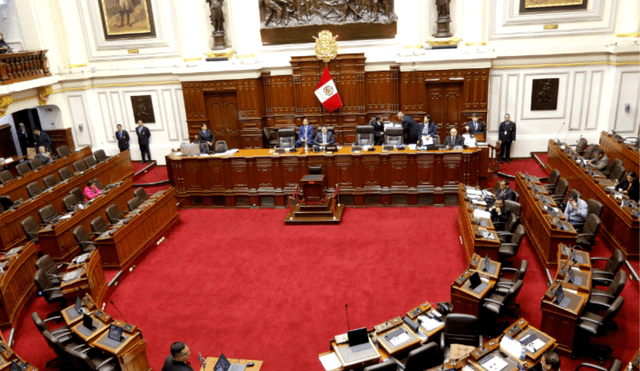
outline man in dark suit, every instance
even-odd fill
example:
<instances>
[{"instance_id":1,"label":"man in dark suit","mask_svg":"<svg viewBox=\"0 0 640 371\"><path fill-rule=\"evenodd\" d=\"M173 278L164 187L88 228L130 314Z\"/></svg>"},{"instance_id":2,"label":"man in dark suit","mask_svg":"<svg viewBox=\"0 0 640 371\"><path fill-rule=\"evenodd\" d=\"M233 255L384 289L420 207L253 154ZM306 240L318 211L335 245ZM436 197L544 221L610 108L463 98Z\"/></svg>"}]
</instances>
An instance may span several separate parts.
<instances>
[{"instance_id":1,"label":"man in dark suit","mask_svg":"<svg viewBox=\"0 0 640 371\"><path fill-rule=\"evenodd\" d=\"M52 141L51 139L46 132L43 132L39 129L37 128L33 130L34 136L34 140L36 147L44 146L49 153L53 150L52 145Z\"/></svg>"},{"instance_id":2,"label":"man in dark suit","mask_svg":"<svg viewBox=\"0 0 640 371\"><path fill-rule=\"evenodd\" d=\"M423 123L419 124L420 136L418 142L419 145L424 145L423 140L428 140L436 135L437 135L437 128L435 123L431 119L430 115L425 115Z\"/></svg>"},{"instance_id":3,"label":"man in dark suit","mask_svg":"<svg viewBox=\"0 0 640 371\"><path fill-rule=\"evenodd\" d=\"M190 354L189 347L182 342L176 342L171 345L170 349L171 355L167 356L164 364L160 371L194 371L189 362Z\"/></svg>"},{"instance_id":4,"label":"man in dark suit","mask_svg":"<svg viewBox=\"0 0 640 371\"><path fill-rule=\"evenodd\" d=\"M511 147L512 143L516 141L516 123L510 120L510 115L507 113L505 116L505 121L501 122L499 129L500 155L500 163L503 163L503 161L510 163L510 155Z\"/></svg>"},{"instance_id":5,"label":"man in dark suit","mask_svg":"<svg viewBox=\"0 0 640 371\"><path fill-rule=\"evenodd\" d=\"M491 219L495 226L499 229L504 229L504 226L508 219L511 213L509 209L504 206L504 200L501 198L497 198L494 204L490 210L491 215Z\"/></svg>"},{"instance_id":6,"label":"man in dark suit","mask_svg":"<svg viewBox=\"0 0 640 371\"><path fill-rule=\"evenodd\" d=\"M50 153L45 150L47 149L43 146L39 146L41 147L38 147L38 152L35 157L36 158L44 165L45 165L49 164L53 162L53 160Z\"/></svg>"},{"instance_id":7,"label":"man in dark suit","mask_svg":"<svg viewBox=\"0 0 640 371\"><path fill-rule=\"evenodd\" d=\"M335 144L335 141L333 136L331 132L328 132L328 130L326 126L321 127L321 131L317 133L315 140L315 144L322 146L324 146L328 145Z\"/></svg>"},{"instance_id":8,"label":"man in dark suit","mask_svg":"<svg viewBox=\"0 0 640 371\"><path fill-rule=\"evenodd\" d=\"M500 189L496 195L496 199L508 200L512 201L516 201L516 197L515 193L509 186L509 181L507 180L502 180L500 184Z\"/></svg>"},{"instance_id":9,"label":"man in dark suit","mask_svg":"<svg viewBox=\"0 0 640 371\"><path fill-rule=\"evenodd\" d=\"M27 154L27 148L33 146L33 140L31 136L29 135L25 126L23 123L19 123L18 126L17 134L19 141L20 147L22 154L26 156Z\"/></svg>"},{"instance_id":10,"label":"man in dark suit","mask_svg":"<svg viewBox=\"0 0 640 371\"><path fill-rule=\"evenodd\" d=\"M418 123L414 119L409 116L404 114L402 111L397 114L398 119L400 119L402 123L402 127L404 131L405 135L405 144L413 144L417 143L420 135L420 127Z\"/></svg>"},{"instance_id":11,"label":"man in dark suit","mask_svg":"<svg viewBox=\"0 0 640 371\"><path fill-rule=\"evenodd\" d=\"M384 124L381 116L379 115L370 121L369 125L373 126L374 130L374 141L375 145L382 145L384 141Z\"/></svg>"},{"instance_id":12,"label":"man in dark suit","mask_svg":"<svg viewBox=\"0 0 640 371\"><path fill-rule=\"evenodd\" d=\"M143 125L142 120L139 120L137 124L136 133L138 137L138 142L140 147L142 160L141 159L141 163L145 163L145 153L149 163L151 163L151 158L149 144L149 140L151 135L149 129Z\"/></svg>"},{"instance_id":13,"label":"man in dark suit","mask_svg":"<svg viewBox=\"0 0 640 371\"><path fill-rule=\"evenodd\" d=\"M129 143L130 137L127 131L123 130L122 125L118 123L117 128L118 129L115 134L120 152L124 152L124 151L129 149Z\"/></svg>"},{"instance_id":14,"label":"man in dark suit","mask_svg":"<svg viewBox=\"0 0 640 371\"><path fill-rule=\"evenodd\" d=\"M201 123L201 130L198 134L198 138L200 143L202 144L206 144L208 145L210 150L213 150L214 136L205 123Z\"/></svg>"},{"instance_id":15,"label":"man in dark suit","mask_svg":"<svg viewBox=\"0 0 640 371\"><path fill-rule=\"evenodd\" d=\"M469 127L469 131L471 135L479 134L484 134L486 129L485 126L484 122L480 121L479 120L479 115L475 112L472 116L472 120L467 122L465 125Z\"/></svg>"},{"instance_id":16,"label":"man in dark suit","mask_svg":"<svg viewBox=\"0 0 640 371\"><path fill-rule=\"evenodd\" d=\"M450 131L450 135L445 138L444 144L446 147L446 149L451 149L457 146L461 146L460 147L464 146L464 138L461 136L457 135L457 129L453 128Z\"/></svg>"},{"instance_id":17,"label":"man in dark suit","mask_svg":"<svg viewBox=\"0 0 640 371\"><path fill-rule=\"evenodd\" d=\"M299 130L299 137L296 143L296 147L310 146L314 144L313 142L315 137L313 127L309 123L308 119L305 118L302 125Z\"/></svg>"}]
</instances>

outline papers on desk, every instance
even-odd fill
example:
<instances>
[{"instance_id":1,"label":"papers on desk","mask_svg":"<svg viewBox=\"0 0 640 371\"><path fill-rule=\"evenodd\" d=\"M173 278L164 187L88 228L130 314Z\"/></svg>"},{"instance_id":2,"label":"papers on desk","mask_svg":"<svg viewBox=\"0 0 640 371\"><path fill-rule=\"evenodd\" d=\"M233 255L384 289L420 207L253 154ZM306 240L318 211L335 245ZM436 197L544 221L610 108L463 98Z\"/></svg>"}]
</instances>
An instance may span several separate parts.
<instances>
[{"instance_id":1,"label":"papers on desk","mask_svg":"<svg viewBox=\"0 0 640 371\"><path fill-rule=\"evenodd\" d=\"M483 193L482 192L481 190L471 188L467 188L466 191L469 196L476 196L481 197Z\"/></svg>"},{"instance_id":2,"label":"papers on desk","mask_svg":"<svg viewBox=\"0 0 640 371\"><path fill-rule=\"evenodd\" d=\"M508 364L508 362L507 362L498 356L494 355L491 359L481 364L484 369L488 371L500 371L504 369Z\"/></svg>"},{"instance_id":3,"label":"papers on desk","mask_svg":"<svg viewBox=\"0 0 640 371\"><path fill-rule=\"evenodd\" d=\"M394 347L397 347L402 344L410 340L411 339L408 333L404 332L403 333L396 336L388 340Z\"/></svg>"},{"instance_id":4,"label":"papers on desk","mask_svg":"<svg viewBox=\"0 0 640 371\"><path fill-rule=\"evenodd\" d=\"M416 144L409 144L408 146L409 150L416 150L417 146Z\"/></svg>"},{"instance_id":5,"label":"papers on desk","mask_svg":"<svg viewBox=\"0 0 640 371\"><path fill-rule=\"evenodd\" d=\"M474 137L465 137L464 142L465 145L471 148L473 148L477 147L476 140L476 138Z\"/></svg>"},{"instance_id":6,"label":"papers on desk","mask_svg":"<svg viewBox=\"0 0 640 371\"><path fill-rule=\"evenodd\" d=\"M421 327L422 327L429 332L433 331L435 329L441 325L442 325L442 322L440 322L434 319L432 319L424 315L419 315L418 318L420 322Z\"/></svg>"},{"instance_id":7,"label":"papers on desk","mask_svg":"<svg viewBox=\"0 0 640 371\"><path fill-rule=\"evenodd\" d=\"M486 202L482 199L481 198L477 198L473 197L475 198L470 198L470 199L474 206L478 205L483 206L487 206Z\"/></svg>"},{"instance_id":8,"label":"papers on desk","mask_svg":"<svg viewBox=\"0 0 640 371\"><path fill-rule=\"evenodd\" d=\"M429 145L433 145L433 137L429 137L429 139L425 139L428 137L426 136L422 136L422 145L424 146Z\"/></svg>"},{"instance_id":9,"label":"papers on desk","mask_svg":"<svg viewBox=\"0 0 640 371\"><path fill-rule=\"evenodd\" d=\"M70 214L66 214L61 216L60 219L61 220L63 220L70 219L72 216L71 212Z\"/></svg>"},{"instance_id":10,"label":"papers on desk","mask_svg":"<svg viewBox=\"0 0 640 371\"><path fill-rule=\"evenodd\" d=\"M545 346L545 343L539 339L535 339L535 340L531 342L526 346L525 347L528 352L532 354L534 354L540 349Z\"/></svg>"},{"instance_id":11,"label":"papers on desk","mask_svg":"<svg viewBox=\"0 0 640 371\"><path fill-rule=\"evenodd\" d=\"M520 342L513 339L507 335L504 335L500 343L500 347L507 352L511 354L515 358L524 361L526 357L525 350L524 346Z\"/></svg>"},{"instance_id":12,"label":"papers on desk","mask_svg":"<svg viewBox=\"0 0 640 371\"><path fill-rule=\"evenodd\" d=\"M333 351L332 353L319 357L320 360L323 366L326 371L329 371L341 368L343 366L342 365L337 356Z\"/></svg>"},{"instance_id":13,"label":"papers on desk","mask_svg":"<svg viewBox=\"0 0 640 371\"><path fill-rule=\"evenodd\" d=\"M475 217L478 219L490 219L491 217L491 216L490 212L478 209L475 209L473 213L474 217Z\"/></svg>"}]
</instances>

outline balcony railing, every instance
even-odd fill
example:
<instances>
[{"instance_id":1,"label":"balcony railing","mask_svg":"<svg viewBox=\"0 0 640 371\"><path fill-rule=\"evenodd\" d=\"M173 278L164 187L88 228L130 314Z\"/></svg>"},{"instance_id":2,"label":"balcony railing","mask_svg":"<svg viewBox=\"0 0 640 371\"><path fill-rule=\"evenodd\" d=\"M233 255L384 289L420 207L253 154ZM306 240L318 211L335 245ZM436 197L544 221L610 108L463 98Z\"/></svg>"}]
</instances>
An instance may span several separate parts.
<instances>
[{"instance_id":1,"label":"balcony railing","mask_svg":"<svg viewBox=\"0 0 640 371\"><path fill-rule=\"evenodd\" d=\"M26 51L15 53L0 54L0 83L3 85L40 78L42 77L51 76L49 69L46 54L48 50L40 51Z\"/></svg>"}]
</instances>

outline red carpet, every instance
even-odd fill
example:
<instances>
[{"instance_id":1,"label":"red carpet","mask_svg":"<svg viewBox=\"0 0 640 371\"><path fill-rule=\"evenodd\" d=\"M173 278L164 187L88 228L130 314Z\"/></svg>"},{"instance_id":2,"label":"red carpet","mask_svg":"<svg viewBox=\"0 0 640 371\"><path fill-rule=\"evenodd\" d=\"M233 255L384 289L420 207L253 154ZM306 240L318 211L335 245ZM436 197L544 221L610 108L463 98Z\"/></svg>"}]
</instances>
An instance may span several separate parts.
<instances>
[{"instance_id":1,"label":"red carpet","mask_svg":"<svg viewBox=\"0 0 640 371\"><path fill-rule=\"evenodd\" d=\"M134 184L144 184L155 183L168 180L168 175L167 171L166 166L153 166L137 176L135 176L133 180ZM144 186L145 190L149 194L153 194L159 191L167 189L170 187L170 183L166 183L161 185L155 186ZM136 173L141 170L148 166L148 164L141 164L138 162L133 162L132 165L135 174Z\"/></svg>"},{"instance_id":2,"label":"red carpet","mask_svg":"<svg viewBox=\"0 0 640 371\"><path fill-rule=\"evenodd\" d=\"M323 370L316 356L329 349L329 339L347 329L344 304L348 302L351 328L372 326L403 313L425 300L436 302L450 299L450 285L466 265L458 237L457 208L380 208L348 209L340 226L285 226L283 222L287 210L181 210L181 224L121 282L111 298L130 322L140 327L148 344L147 352L152 368L159 370L172 342L178 340L186 341L192 352L191 363L197 365L197 353L215 357L222 352L229 357L260 359L265 361L264 371L295 370ZM627 299L617 319L619 328L606 339L614 349L614 356L627 362L639 347L638 282L630 281L622 294ZM518 259L527 259L531 264L518 300L522 307L518 312L537 327L541 320L540 301L546 288L543 270L525 237ZM28 316L16 335L16 351L39 368L44 368L44 362L54 356ZM38 311L42 316L56 308L37 298L27 312ZM575 361L562 357L562 370L573 370L580 361L594 362L584 358ZM599 242L593 255L609 256L610 252ZM110 304L105 311L117 317L121 317Z\"/></svg>"}]
</instances>

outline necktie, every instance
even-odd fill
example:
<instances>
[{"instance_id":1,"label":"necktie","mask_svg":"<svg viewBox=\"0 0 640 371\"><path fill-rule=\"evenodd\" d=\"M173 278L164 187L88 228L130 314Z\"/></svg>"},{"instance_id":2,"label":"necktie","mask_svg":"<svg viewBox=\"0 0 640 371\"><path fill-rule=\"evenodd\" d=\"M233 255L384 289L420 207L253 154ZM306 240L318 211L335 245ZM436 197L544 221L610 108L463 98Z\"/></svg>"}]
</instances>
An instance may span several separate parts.
<instances>
[{"instance_id":1,"label":"necktie","mask_svg":"<svg viewBox=\"0 0 640 371\"><path fill-rule=\"evenodd\" d=\"M475 130L478 130L478 124L476 121L475 126Z\"/></svg>"},{"instance_id":2,"label":"necktie","mask_svg":"<svg viewBox=\"0 0 640 371\"><path fill-rule=\"evenodd\" d=\"M323 143L324 143L328 142L326 140L326 134L323 133Z\"/></svg>"}]
</instances>

